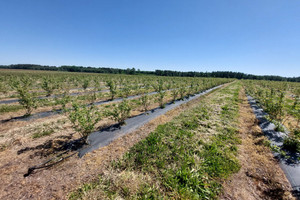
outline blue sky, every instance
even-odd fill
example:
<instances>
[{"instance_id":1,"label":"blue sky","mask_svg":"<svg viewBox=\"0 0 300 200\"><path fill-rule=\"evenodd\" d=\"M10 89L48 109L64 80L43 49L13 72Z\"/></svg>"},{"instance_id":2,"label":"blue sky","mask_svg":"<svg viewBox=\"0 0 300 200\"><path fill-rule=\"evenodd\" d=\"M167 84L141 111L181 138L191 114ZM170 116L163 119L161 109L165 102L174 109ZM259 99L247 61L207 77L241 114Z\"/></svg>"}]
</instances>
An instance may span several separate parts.
<instances>
[{"instance_id":1,"label":"blue sky","mask_svg":"<svg viewBox=\"0 0 300 200\"><path fill-rule=\"evenodd\" d=\"M126 68L133 67L145 70L163 69L185 71L236 71L260 75L300 76L300 0L294 0L185 0L67 0L0 0L0 64L6 64L29 63L51 65L73 65Z\"/></svg>"}]
</instances>

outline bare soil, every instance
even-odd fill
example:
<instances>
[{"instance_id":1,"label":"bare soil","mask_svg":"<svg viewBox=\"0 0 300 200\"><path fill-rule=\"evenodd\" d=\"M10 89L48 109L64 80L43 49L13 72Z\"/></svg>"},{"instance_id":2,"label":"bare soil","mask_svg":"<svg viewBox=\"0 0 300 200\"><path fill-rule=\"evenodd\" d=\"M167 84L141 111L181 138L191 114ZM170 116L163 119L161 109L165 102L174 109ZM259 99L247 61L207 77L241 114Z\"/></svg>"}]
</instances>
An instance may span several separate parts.
<instances>
[{"instance_id":1,"label":"bare soil","mask_svg":"<svg viewBox=\"0 0 300 200\"><path fill-rule=\"evenodd\" d=\"M241 143L238 147L238 156L241 166L241 168L239 172L235 174L223 184L224 189L220 199L233 200L239 200L243 199L248 200L267 199L271 200L280 199L295 199L291 193L292 189L282 170L270 150L270 148L265 145L266 138L263 134L259 126L245 95L244 90L240 90L239 116L240 132Z\"/></svg>"}]
</instances>

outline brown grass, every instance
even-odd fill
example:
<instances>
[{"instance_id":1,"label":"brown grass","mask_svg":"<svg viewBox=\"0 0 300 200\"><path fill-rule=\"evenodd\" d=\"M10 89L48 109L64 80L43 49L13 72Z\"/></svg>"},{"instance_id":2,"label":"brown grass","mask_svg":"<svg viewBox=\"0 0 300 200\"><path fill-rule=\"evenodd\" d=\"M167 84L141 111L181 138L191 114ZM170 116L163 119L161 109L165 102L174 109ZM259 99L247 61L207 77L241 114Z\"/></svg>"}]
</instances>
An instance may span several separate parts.
<instances>
[{"instance_id":1,"label":"brown grass","mask_svg":"<svg viewBox=\"0 0 300 200\"><path fill-rule=\"evenodd\" d=\"M267 140L263 134L257 123L257 121L247 100L243 89L239 95L240 100L239 109L239 118L241 143L239 146L239 155L238 157L240 161L241 167L240 171L232 176L230 179L223 184L224 188L223 194L221 195L220 199L234 199L239 200L243 199L247 200L264 199L294 199L291 193L291 187L279 165L273 156L269 148L264 145L264 140Z\"/></svg>"}]
</instances>

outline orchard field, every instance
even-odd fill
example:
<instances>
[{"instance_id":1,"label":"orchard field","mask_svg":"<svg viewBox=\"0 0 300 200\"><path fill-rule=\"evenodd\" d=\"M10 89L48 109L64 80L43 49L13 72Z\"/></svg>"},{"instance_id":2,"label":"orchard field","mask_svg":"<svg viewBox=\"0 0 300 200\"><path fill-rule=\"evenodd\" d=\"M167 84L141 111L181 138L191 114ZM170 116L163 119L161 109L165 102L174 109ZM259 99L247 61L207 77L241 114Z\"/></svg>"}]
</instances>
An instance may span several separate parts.
<instances>
[{"instance_id":1,"label":"orchard field","mask_svg":"<svg viewBox=\"0 0 300 200\"><path fill-rule=\"evenodd\" d=\"M277 151L284 155L286 151L300 155L300 135L299 131L300 113L300 83L217 78L169 77L146 75L130 75L14 70L0 69L0 153L1 199L216 199L237 199L240 194L250 198L273 199L277 197L284 199L293 199L292 189L283 172L270 151ZM248 103L246 94L254 98L268 115L268 119L276 125L276 131L288 132L282 147L275 147L269 144L267 139L257 125L257 121ZM145 118L154 116L151 120L121 136L109 138L108 142L79 158L76 153L92 144L90 135L97 133L101 136L102 131L121 132L131 125L129 119L133 119L137 125L141 117ZM246 186L238 190L234 183ZM154 115L165 109L169 111L159 115ZM208 93L202 93L212 88Z\"/></svg>"}]
</instances>

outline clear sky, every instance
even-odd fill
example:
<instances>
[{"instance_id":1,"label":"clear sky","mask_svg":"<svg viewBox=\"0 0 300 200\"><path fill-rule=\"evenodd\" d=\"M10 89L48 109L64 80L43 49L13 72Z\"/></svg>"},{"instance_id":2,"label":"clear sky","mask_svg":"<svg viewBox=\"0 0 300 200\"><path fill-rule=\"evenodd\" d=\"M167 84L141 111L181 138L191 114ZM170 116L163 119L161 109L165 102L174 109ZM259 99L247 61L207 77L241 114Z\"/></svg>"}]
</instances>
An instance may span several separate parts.
<instances>
[{"instance_id":1,"label":"clear sky","mask_svg":"<svg viewBox=\"0 0 300 200\"><path fill-rule=\"evenodd\" d=\"M0 0L0 64L12 64L25 63L51 65L76 65L100 67L111 67L124 68L133 67L145 70L165 69L183 71L236 71L260 75L300 76L300 0L294 0Z\"/></svg>"}]
</instances>

